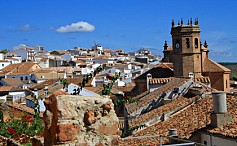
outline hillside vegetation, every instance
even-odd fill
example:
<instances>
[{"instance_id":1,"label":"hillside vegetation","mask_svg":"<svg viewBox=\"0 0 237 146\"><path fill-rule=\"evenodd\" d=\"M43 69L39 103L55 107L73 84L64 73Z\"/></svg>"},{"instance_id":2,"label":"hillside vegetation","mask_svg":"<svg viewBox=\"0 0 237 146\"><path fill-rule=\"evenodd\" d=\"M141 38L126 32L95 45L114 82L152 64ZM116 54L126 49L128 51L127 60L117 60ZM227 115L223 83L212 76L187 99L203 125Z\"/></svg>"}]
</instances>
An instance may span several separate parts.
<instances>
[{"instance_id":1,"label":"hillside vegetation","mask_svg":"<svg viewBox=\"0 0 237 146\"><path fill-rule=\"evenodd\" d=\"M237 77L237 61L236 63L232 62L234 63L230 62L232 63L228 62L220 62L222 63L218 63L226 67L231 70L231 76L230 74L231 79L235 79L236 81Z\"/></svg>"}]
</instances>

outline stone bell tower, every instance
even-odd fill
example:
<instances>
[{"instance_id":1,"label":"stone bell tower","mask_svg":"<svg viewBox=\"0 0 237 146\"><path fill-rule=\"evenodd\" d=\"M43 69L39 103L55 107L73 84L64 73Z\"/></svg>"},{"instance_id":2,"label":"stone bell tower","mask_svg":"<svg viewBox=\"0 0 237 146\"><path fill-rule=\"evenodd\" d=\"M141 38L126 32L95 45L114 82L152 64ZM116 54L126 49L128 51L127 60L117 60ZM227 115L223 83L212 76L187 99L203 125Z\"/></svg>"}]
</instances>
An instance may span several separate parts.
<instances>
[{"instance_id":1,"label":"stone bell tower","mask_svg":"<svg viewBox=\"0 0 237 146\"><path fill-rule=\"evenodd\" d=\"M195 77L199 77L201 76L202 68L201 45L200 40L200 33L201 31L199 27L198 20L199 19L195 19L194 25L191 18L186 25L184 23L182 18L180 22L179 20L177 25L175 25L174 19L172 22L172 26L171 30L172 40L173 52L172 56L173 58L174 72L174 76L177 77L188 77L192 76Z\"/></svg>"}]
</instances>

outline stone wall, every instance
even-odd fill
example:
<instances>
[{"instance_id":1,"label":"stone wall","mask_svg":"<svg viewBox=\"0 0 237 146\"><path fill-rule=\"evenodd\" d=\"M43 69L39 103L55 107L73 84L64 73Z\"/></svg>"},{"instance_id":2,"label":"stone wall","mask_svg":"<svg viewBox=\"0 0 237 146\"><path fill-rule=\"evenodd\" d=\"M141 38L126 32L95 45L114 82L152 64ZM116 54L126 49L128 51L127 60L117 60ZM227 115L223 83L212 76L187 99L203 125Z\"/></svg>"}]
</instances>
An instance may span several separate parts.
<instances>
[{"instance_id":1,"label":"stone wall","mask_svg":"<svg viewBox=\"0 0 237 146\"><path fill-rule=\"evenodd\" d=\"M66 95L66 92L58 91L53 94L47 99L45 101L46 110L44 114L45 129L44 134L44 145L50 146L53 145L73 145L77 146L81 145L85 146L106 145L117 145L117 139L121 133L118 129L118 125L119 121L114 111L112 102L110 99L103 97L87 97L71 95Z\"/></svg>"}]
</instances>

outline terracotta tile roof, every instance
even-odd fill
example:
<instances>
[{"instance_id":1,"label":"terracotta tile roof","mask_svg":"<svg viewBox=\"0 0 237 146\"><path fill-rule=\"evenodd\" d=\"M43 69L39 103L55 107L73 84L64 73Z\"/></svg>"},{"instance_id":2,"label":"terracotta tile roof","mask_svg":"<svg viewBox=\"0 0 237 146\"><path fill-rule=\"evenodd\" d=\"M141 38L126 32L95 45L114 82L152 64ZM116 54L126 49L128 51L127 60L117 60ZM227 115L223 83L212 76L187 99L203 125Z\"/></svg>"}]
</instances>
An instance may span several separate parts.
<instances>
[{"instance_id":1,"label":"terracotta tile roof","mask_svg":"<svg viewBox=\"0 0 237 146\"><path fill-rule=\"evenodd\" d=\"M173 63L159 63L157 66L157 67L168 68L172 70L173 70Z\"/></svg>"},{"instance_id":2,"label":"terracotta tile roof","mask_svg":"<svg viewBox=\"0 0 237 146\"><path fill-rule=\"evenodd\" d=\"M75 63L86 64L85 62L87 61L81 59L80 60L76 60L74 61Z\"/></svg>"},{"instance_id":3,"label":"terracotta tile roof","mask_svg":"<svg viewBox=\"0 0 237 146\"><path fill-rule=\"evenodd\" d=\"M170 78L153 78L149 80L149 84L153 85L156 84L165 84L171 81L172 80L171 76Z\"/></svg>"},{"instance_id":4,"label":"terracotta tile roof","mask_svg":"<svg viewBox=\"0 0 237 146\"><path fill-rule=\"evenodd\" d=\"M99 86L95 87L84 87L85 89L100 95L102 95L103 86L102 88L102 86Z\"/></svg>"},{"instance_id":5,"label":"terracotta tile roof","mask_svg":"<svg viewBox=\"0 0 237 146\"><path fill-rule=\"evenodd\" d=\"M132 127L138 126L144 124L146 122L147 122L155 117L159 117L162 116L163 113L171 112L171 111L183 106L187 105L192 102L193 102L195 98L196 97L192 98L179 97L173 100L169 103L152 110L152 111L145 113L135 118L133 118L129 119L129 126Z\"/></svg>"},{"instance_id":6,"label":"terracotta tile roof","mask_svg":"<svg viewBox=\"0 0 237 146\"><path fill-rule=\"evenodd\" d=\"M86 61L88 58L85 56L74 56L74 58L78 59L76 60L81 60Z\"/></svg>"},{"instance_id":7,"label":"terracotta tile roof","mask_svg":"<svg viewBox=\"0 0 237 146\"><path fill-rule=\"evenodd\" d=\"M204 64L204 72L230 72L231 70L213 61L209 59L205 59Z\"/></svg>"},{"instance_id":8,"label":"terracotta tile roof","mask_svg":"<svg viewBox=\"0 0 237 146\"><path fill-rule=\"evenodd\" d=\"M199 78L195 78L194 81L204 83L211 83L210 78L208 77L197 77Z\"/></svg>"},{"instance_id":9,"label":"terracotta tile roof","mask_svg":"<svg viewBox=\"0 0 237 146\"><path fill-rule=\"evenodd\" d=\"M122 86L113 86L113 88L123 92L130 92L134 89L135 85L136 84L125 84L127 85L120 87Z\"/></svg>"},{"instance_id":10,"label":"terracotta tile roof","mask_svg":"<svg viewBox=\"0 0 237 146\"><path fill-rule=\"evenodd\" d=\"M55 84L58 80L59 79L51 79L47 80L43 82L36 84L28 88L32 90L35 89L41 90L42 89L45 87L45 84L48 84L48 86Z\"/></svg>"},{"instance_id":11,"label":"terracotta tile roof","mask_svg":"<svg viewBox=\"0 0 237 146\"><path fill-rule=\"evenodd\" d=\"M65 92L60 89L63 89L63 85L61 84L57 84L55 85L50 85L48 86L48 90L49 94L52 93L53 93L60 90L60 91ZM42 89L38 91L38 94L39 98L43 98L41 99L47 98L45 97L49 95L45 95L45 91L46 90ZM30 98L28 95L27 99L33 100L33 97L30 96Z\"/></svg>"},{"instance_id":12,"label":"terracotta tile roof","mask_svg":"<svg viewBox=\"0 0 237 146\"><path fill-rule=\"evenodd\" d=\"M39 79L44 79L42 80L51 79L56 79L63 78L64 76L64 72L58 72L50 68L39 68L41 69L37 69L34 71L34 75Z\"/></svg>"},{"instance_id":13,"label":"terracotta tile roof","mask_svg":"<svg viewBox=\"0 0 237 146\"><path fill-rule=\"evenodd\" d=\"M6 104L8 107L13 108L16 110L21 110L19 111L30 113L28 114L34 115L34 109L28 107L24 105L13 102L14 103L6 103ZM40 117L42 118L43 117L43 113L40 113Z\"/></svg>"},{"instance_id":14,"label":"terracotta tile roof","mask_svg":"<svg viewBox=\"0 0 237 146\"><path fill-rule=\"evenodd\" d=\"M131 104L126 104L125 106L127 110L128 114L130 114L135 111L136 111L140 108L145 106L152 102L154 100L158 99L163 93L164 92L168 92L181 85L188 81L188 79L180 78L175 78L171 80L171 81L150 93L144 96L140 97L139 102L129 103Z\"/></svg>"},{"instance_id":15,"label":"terracotta tile roof","mask_svg":"<svg viewBox=\"0 0 237 146\"><path fill-rule=\"evenodd\" d=\"M144 129L133 135L131 136L141 136L162 135L168 135L168 130L171 129L177 129L177 131L179 138L189 138L191 135L191 133L206 126L206 125L210 124L210 113L212 110L212 101L210 97L210 96L204 99L203 99L198 102L193 104L177 113L165 121L156 123L155 124ZM133 139L127 140L122 142L122 145L129 145L135 143L143 144L148 142L150 143L154 143L159 144L159 139L153 139L149 138L147 139Z\"/></svg>"},{"instance_id":16,"label":"terracotta tile roof","mask_svg":"<svg viewBox=\"0 0 237 146\"><path fill-rule=\"evenodd\" d=\"M19 87L9 86L1 86L0 88L0 92L13 91L22 91L25 89L17 88Z\"/></svg>"},{"instance_id":17,"label":"terracotta tile roof","mask_svg":"<svg viewBox=\"0 0 237 146\"><path fill-rule=\"evenodd\" d=\"M31 62L22 62L24 63L15 64L11 64L7 66L0 71L3 71L5 73L17 74L28 73L33 71L32 68L34 65L37 65L38 69L39 68L41 67L39 66L35 63Z\"/></svg>"},{"instance_id":18,"label":"terracotta tile roof","mask_svg":"<svg viewBox=\"0 0 237 146\"><path fill-rule=\"evenodd\" d=\"M211 122L210 115L213 110L212 98L211 95L207 95L206 98L201 98L194 103L175 114L165 121L156 123L154 125L150 126L147 128L140 131L133 135L134 137L139 136L163 135L168 135L168 129L173 129L173 128L177 129L177 131L179 138L182 138L187 139L191 137L193 132L206 127L209 126L210 122ZM227 96L227 102L228 112L232 114L233 120L229 123L220 128L208 129L208 132L224 136L228 136L232 138L236 138L237 136L237 98L233 96ZM159 138L142 138L137 139L131 139L123 140L125 141L120 140L120 145L123 145L140 144L140 145L156 143L158 146L159 142Z\"/></svg>"},{"instance_id":19,"label":"terracotta tile roof","mask_svg":"<svg viewBox=\"0 0 237 146\"><path fill-rule=\"evenodd\" d=\"M68 82L68 83L72 83L78 85L80 81L81 83L83 80L83 78L66 78ZM89 87L93 86L91 85L92 81L93 78L92 78L88 81L89 82L85 84L85 86Z\"/></svg>"},{"instance_id":20,"label":"terracotta tile roof","mask_svg":"<svg viewBox=\"0 0 237 146\"><path fill-rule=\"evenodd\" d=\"M40 68L38 69L37 69L33 72L36 73L49 73L53 71L51 68Z\"/></svg>"},{"instance_id":21,"label":"terracotta tile roof","mask_svg":"<svg viewBox=\"0 0 237 146\"><path fill-rule=\"evenodd\" d=\"M13 70L14 69L15 69L21 65L22 64L11 64L5 67L0 71L4 71L2 72L7 73Z\"/></svg>"},{"instance_id":22,"label":"terracotta tile roof","mask_svg":"<svg viewBox=\"0 0 237 146\"><path fill-rule=\"evenodd\" d=\"M16 78L3 78L2 81L8 85L11 85L9 86L14 85L23 85L24 84L20 79Z\"/></svg>"},{"instance_id":23,"label":"terracotta tile roof","mask_svg":"<svg viewBox=\"0 0 237 146\"><path fill-rule=\"evenodd\" d=\"M58 81L60 80L56 79L51 79L47 80L43 82L36 84L28 88L32 90L35 89L41 90L42 89L45 87L45 84L48 84L48 86L52 86L53 85ZM83 78L66 78L69 84L72 83L78 85L78 83L83 81ZM92 79L84 86L87 87L91 87L92 85L91 86ZM59 84L61 84L60 81Z\"/></svg>"},{"instance_id":24,"label":"terracotta tile roof","mask_svg":"<svg viewBox=\"0 0 237 146\"><path fill-rule=\"evenodd\" d=\"M142 93L132 98L135 99L140 99L149 94L149 91L146 91Z\"/></svg>"},{"instance_id":25,"label":"terracotta tile roof","mask_svg":"<svg viewBox=\"0 0 237 146\"><path fill-rule=\"evenodd\" d=\"M43 58L39 61L44 62L48 60L48 59L49 58L41 57Z\"/></svg>"},{"instance_id":26,"label":"terracotta tile roof","mask_svg":"<svg viewBox=\"0 0 237 146\"><path fill-rule=\"evenodd\" d=\"M70 73L71 73L76 69L78 68L64 67L50 67L50 69L58 72L62 72L65 73L63 72Z\"/></svg>"},{"instance_id":27,"label":"terracotta tile roof","mask_svg":"<svg viewBox=\"0 0 237 146\"><path fill-rule=\"evenodd\" d=\"M227 96L227 102L228 112L232 114L232 116L233 120L229 123L228 123L222 127L218 128L208 129L208 132L215 134L222 135L222 136L226 136L237 139L237 98L233 96Z\"/></svg>"},{"instance_id":28,"label":"terracotta tile roof","mask_svg":"<svg viewBox=\"0 0 237 146\"><path fill-rule=\"evenodd\" d=\"M104 52L109 53L112 51L110 49L106 49L105 51L104 49Z\"/></svg>"},{"instance_id":29,"label":"terracotta tile roof","mask_svg":"<svg viewBox=\"0 0 237 146\"><path fill-rule=\"evenodd\" d=\"M4 60L0 60L0 62L8 62L10 61Z\"/></svg>"}]
</instances>

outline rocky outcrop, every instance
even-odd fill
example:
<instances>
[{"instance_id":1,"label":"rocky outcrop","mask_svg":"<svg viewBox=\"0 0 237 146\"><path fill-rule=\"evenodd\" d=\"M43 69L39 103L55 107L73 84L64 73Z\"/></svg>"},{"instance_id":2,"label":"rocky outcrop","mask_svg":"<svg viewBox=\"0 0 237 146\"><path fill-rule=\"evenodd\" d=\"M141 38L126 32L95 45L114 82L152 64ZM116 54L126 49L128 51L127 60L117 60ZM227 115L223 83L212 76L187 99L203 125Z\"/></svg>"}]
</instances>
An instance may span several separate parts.
<instances>
[{"instance_id":1,"label":"rocky outcrop","mask_svg":"<svg viewBox=\"0 0 237 146\"><path fill-rule=\"evenodd\" d=\"M89 146L100 145L118 145L117 138L122 133L118 129L118 119L113 108L113 104L111 100L107 98L103 97L87 97L72 95L66 95L66 92L58 91L45 100L46 111L44 113L45 130L44 133L44 145L50 146L53 145L85 145Z\"/></svg>"}]
</instances>

